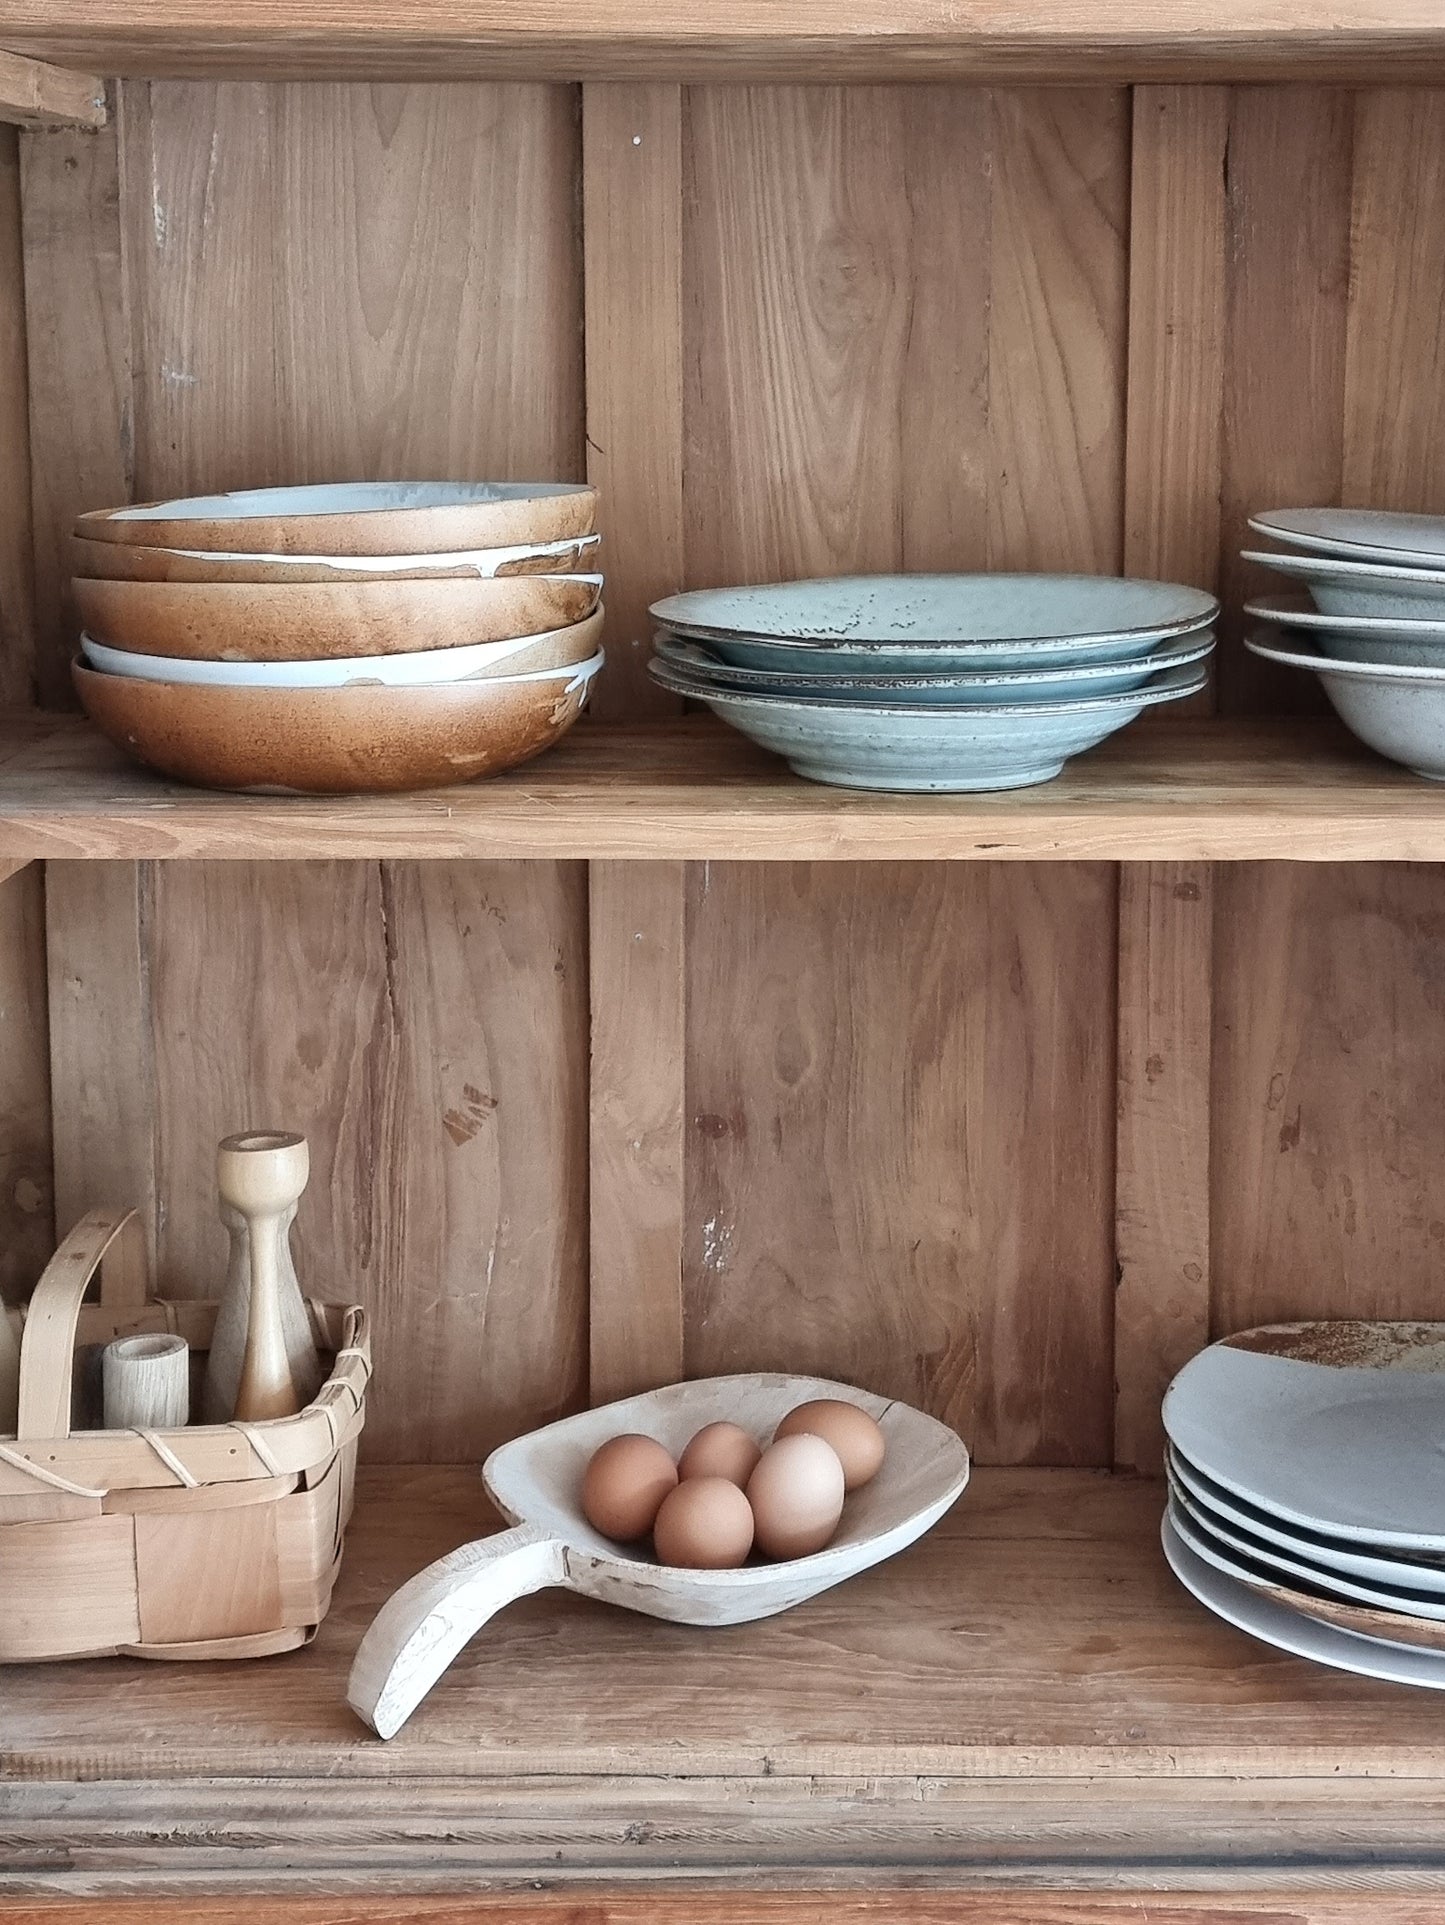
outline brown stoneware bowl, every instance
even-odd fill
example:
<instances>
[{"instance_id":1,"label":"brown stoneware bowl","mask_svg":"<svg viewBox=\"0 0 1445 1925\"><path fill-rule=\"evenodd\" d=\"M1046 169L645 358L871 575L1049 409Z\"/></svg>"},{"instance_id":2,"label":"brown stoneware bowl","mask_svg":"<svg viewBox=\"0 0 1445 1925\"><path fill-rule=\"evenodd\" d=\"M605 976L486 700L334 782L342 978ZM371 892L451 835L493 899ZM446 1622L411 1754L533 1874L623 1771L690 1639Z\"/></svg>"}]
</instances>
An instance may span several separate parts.
<instances>
[{"instance_id":1,"label":"brown stoneware bowl","mask_svg":"<svg viewBox=\"0 0 1445 1925\"><path fill-rule=\"evenodd\" d=\"M328 484L253 490L134 505L80 515L73 532L83 538L190 550L309 555L411 555L553 541L592 533L595 523L596 492L584 485L562 483L375 483Z\"/></svg>"},{"instance_id":2,"label":"brown stoneware bowl","mask_svg":"<svg viewBox=\"0 0 1445 1925\"><path fill-rule=\"evenodd\" d=\"M138 542L72 537L72 561L76 576L87 579L158 582L307 583L373 582L378 580L461 579L562 574L594 567L602 538L594 532L555 541L467 550L454 553L355 556L209 552L148 546Z\"/></svg>"},{"instance_id":3,"label":"brown stoneware bowl","mask_svg":"<svg viewBox=\"0 0 1445 1925\"><path fill-rule=\"evenodd\" d=\"M162 775L208 788L269 793L340 794L406 791L455 785L503 772L545 751L568 730L584 708L594 664L527 679L499 679L404 688L369 686L312 690L177 685L96 673L77 662L72 670L82 705L101 731L126 753Z\"/></svg>"},{"instance_id":4,"label":"brown stoneware bowl","mask_svg":"<svg viewBox=\"0 0 1445 1925\"><path fill-rule=\"evenodd\" d=\"M328 584L163 583L76 579L73 586L85 630L98 642L133 653L227 662L298 661L414 653L547 634L584 622L596 609L601 587L600 576L561 575L462 580L413 580Z\"/></svg>"}]
</instances>

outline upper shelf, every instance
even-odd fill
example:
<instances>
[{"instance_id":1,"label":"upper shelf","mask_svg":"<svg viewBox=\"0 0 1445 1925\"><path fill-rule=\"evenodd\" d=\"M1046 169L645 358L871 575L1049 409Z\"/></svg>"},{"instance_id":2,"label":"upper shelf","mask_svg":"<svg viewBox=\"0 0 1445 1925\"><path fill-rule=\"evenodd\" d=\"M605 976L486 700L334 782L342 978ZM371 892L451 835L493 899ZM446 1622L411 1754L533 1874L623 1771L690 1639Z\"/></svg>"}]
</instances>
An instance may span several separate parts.
<instances>
[{"instance_id":1,"label":"upper shelf","mask_svg":"<svg viewBox=\"0 0 1445 1925\"><path fill-rule=\"evenodd\" d=\"M547 757L509 776L441 792L341 799L225 796L161 782L136 770L82 721L30 713L0 726L0 862L38 858L480 858L812 860L816 859L1445 860L1445 791L1367 753L1331 723L1191 722L1138 724L1038 788L981 796L870 795L803 782L737 735L704 718L633 730L583 725Z\"/></svg>"},{"instance_id":2,"label":"upper shelf","mask_svg":"<svg viewBox=\"0 0 1445 1925\"><path fill-rule=\"evenodd\" d=\"M720 0L703 8L685 0L335 0L285 6L271 0L116 0L5 0L0 42L18 52L110 73L378 78L500 76L577 81L686 78L798 80L971 79L982 81L1400 77L1417 82L1445 60L1445 17L1438 0Z\"/></svg>"}]
</instances>

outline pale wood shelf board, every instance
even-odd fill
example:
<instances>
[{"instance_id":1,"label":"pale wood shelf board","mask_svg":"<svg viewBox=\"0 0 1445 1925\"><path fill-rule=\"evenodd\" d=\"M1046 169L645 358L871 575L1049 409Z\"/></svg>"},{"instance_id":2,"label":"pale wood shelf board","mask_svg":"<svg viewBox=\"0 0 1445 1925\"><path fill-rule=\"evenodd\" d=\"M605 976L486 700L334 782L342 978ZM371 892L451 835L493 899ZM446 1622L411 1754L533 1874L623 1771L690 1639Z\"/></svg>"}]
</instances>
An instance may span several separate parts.
<instances>
[{"instance_id":1,"label":"pale wood shelf board","mask_svg":"<svg viewBox=\"0 0 1445 1925\"><path fill-rule=\"evenodd\" d=\"M107 112L104 81L96 75L66 66L58 66L0 48L0 123L14 123L26 128L75 127L95 130L106 124Z\"/></svg>"},{"instance_id":2,"label":"pale wood shelf board","mask_svg":"<svg viewBox=\"0 0 1445 1925\"><path fill-rule=\"evenodd\" d=\"M545 759L498 780L413 796L339 799L234 797L165 784L135 769L85 724L66 717L29 715L0 730L0 861L45 858L367 858L860 860L864 859L1445 861L1445 791L1369 754L1331 723L1199 720L1134 727L1038 788L988 796L872 796L804 782L738 736L705 718L627 729L585 724Z\"/></svg>"},{"instance_id":3,"label":"pale wood shelf board","mask_svg":"<svg viewBox=\"0 0 1445 1925\"><path fill-rule=\"evenodd\" d=\"M303 8L282 8L273 0L175 0L158 20L152 0L72 0L60 21L51 0L12 0L4 12L6 41L30 55L135 75L388 78L520 77L574 81L714 78L857 80L966 78L980 81L1397 78L1419 82L1445 53L1445 24L1432 0L1103 0L1093 7L1084 0L807 0L730 0L703 10L672 0L640 8L625 0L482 0L389 0L361 9L351 0L312 0Z\"/></svg>"},{"instance_id":4,"label":"pale wood shelf board","mask_svg":"<svg viewBox=\"0 0 1445 1925\"><path fill-rule=\"evenodd\" d=\"M1158 1548L1159 1485L1095 1472L984 1470L948 1521L913 1551L790 1614L721 1633L665 1625L551 1592L505 1612L475 1640L400 1737L383 1746L346 1709L343 1683L361 1631L384 1596L421 1564L489 1525L476 1472L432 1467L365 1473L334 1610L311 1649L265 1665L164 1666L125 1661L7 1669L0 1704L0 1892L179 1885L461 1889L481 1883L674 1877L749 1883L958 1883L1239 1888L1422 1885L1438 1877L1438 1813L1445 1744L1433 1695L1366 1682L1276 1654L1212 1620L1171 1579Z\"/></svg>"}]
</instances>

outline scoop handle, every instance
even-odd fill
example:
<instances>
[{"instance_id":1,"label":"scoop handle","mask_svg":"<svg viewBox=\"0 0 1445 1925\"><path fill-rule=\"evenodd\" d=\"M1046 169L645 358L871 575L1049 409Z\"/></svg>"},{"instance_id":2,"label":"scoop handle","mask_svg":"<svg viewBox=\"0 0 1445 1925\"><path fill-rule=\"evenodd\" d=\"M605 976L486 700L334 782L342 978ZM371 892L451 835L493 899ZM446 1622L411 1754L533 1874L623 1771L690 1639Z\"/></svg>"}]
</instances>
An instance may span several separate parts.
<instances>
[{"instance_id":1,"label":"scoop handle","mask_svg":"<svg viewBox=\"0 0 1445 1925\"><path fill-rule=\"evenodd\" d=\"M396 1734L472 1636L502 1607L539 1590L566 1583L565 1547L562 1540L536 1525L523 1525L452 1551L410 1579L383 1606L361 1641L350 1675L347 1699L360 1718L385 1740Z\"/></svg>"}]
</instances>

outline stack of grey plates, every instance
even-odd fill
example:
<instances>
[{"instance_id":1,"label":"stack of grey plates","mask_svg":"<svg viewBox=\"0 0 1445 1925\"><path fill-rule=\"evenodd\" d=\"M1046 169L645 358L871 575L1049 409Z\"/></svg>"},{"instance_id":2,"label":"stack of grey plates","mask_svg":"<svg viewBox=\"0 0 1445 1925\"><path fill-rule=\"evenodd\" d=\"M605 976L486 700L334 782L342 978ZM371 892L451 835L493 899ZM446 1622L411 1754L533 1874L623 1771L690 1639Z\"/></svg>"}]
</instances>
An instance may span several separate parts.
<instances>
[{"instance_id":1,"label":"stack of grey plates","mask_svg":"<svg viewBox=\"0 0 1445 1925\"><path fill-rule=\"evenodd\" d=\"M1058 775L1067 759L1098 744L1152 705L1178 700L1204 688L1218 605L1213 596L1185 586L1100 577L988 574L863 576L677 594L652 606L658 636L650 673L667 689L705 702L721 717L812 780L856 788L911 792L1000 790L1042 783Z\"/></svg>"},{"instance_id":2,"label":"stack of grey plates","mask_svg":"<svg viewBox=\"0 0 1445 1925\"><path fill-rule=\"evenodd\" d=\"M1246 640L1253 653L1280 665L1315 673L1345 725L1375 750L1433 780L1445 780L1445 517L1371 510L1329 509L1277 509L1252 516L1249 527L1280 544L1280 551L1245 550L1244 559L1263 565L1305 592L1251 601L1245 610L1266 624Z\"/></svg>"},{"instance_id":3,"label":"stack of grey plates","mask_svg":"<svg viewBox=\"0 0 1445 1925\"><path fill-rule=\"evenodd\" d=\"M1163 1542L1169 1563L1184 1585L1218 1616L1278 1648L1362 1675L1445 1689L1445 1511L1441 1436L1445 1397L1445 1323L1350 1322L1276 1325L1236 1335L1201 1352L1175 1377L1164 1402L1169 1495Z\"/></svg>"}]
</instances>

